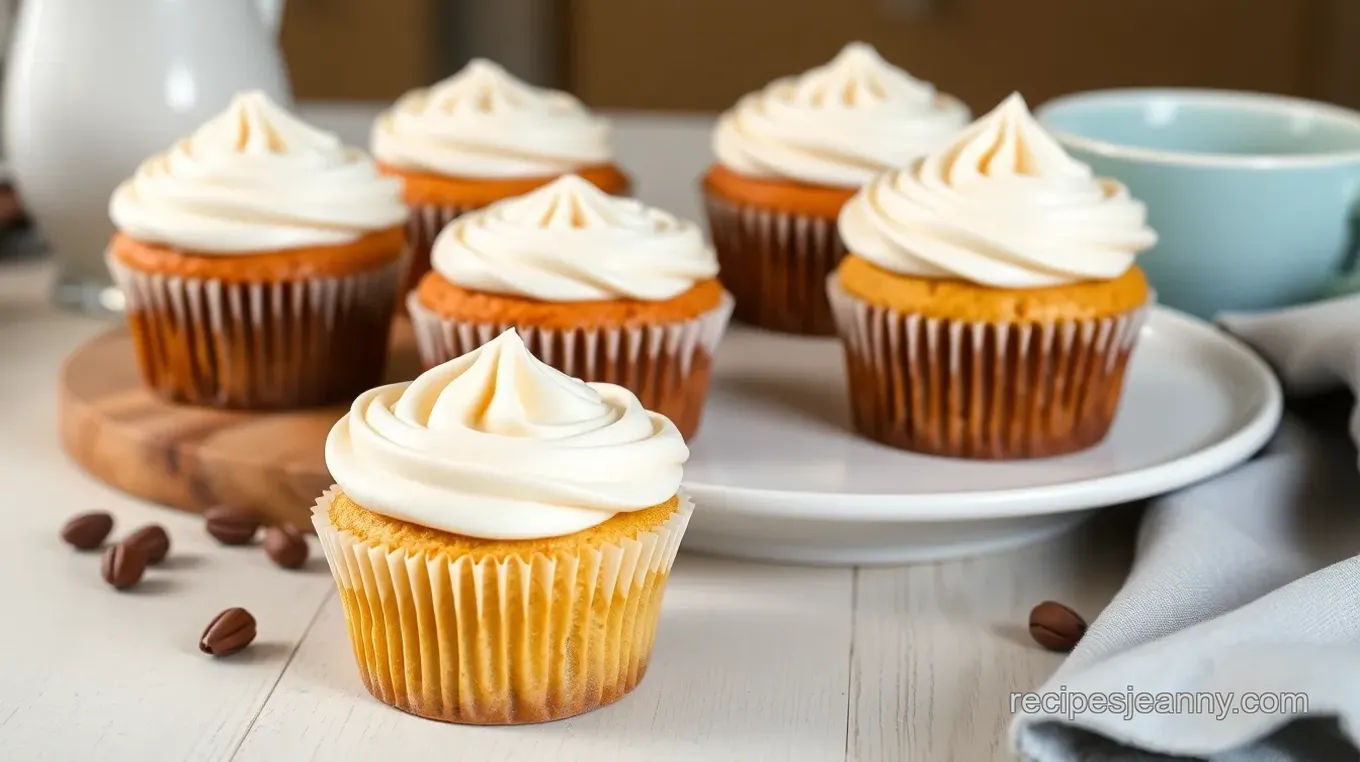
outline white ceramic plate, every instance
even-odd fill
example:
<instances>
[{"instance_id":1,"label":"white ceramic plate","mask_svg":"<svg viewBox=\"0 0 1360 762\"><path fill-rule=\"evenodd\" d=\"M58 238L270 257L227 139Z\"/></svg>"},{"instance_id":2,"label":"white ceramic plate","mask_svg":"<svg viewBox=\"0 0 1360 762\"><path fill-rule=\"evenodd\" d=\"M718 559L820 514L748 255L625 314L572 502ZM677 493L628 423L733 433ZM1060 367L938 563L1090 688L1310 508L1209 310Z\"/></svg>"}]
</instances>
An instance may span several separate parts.
<instances>
[{"instance_id":1,"label":"white ceramic plate","mask_svg":"<svg viewBox=\"0 0 1360 762\"><path fill-rule=\"evenodd\" d=\"M698 506L683 544L687 550L753 559L812 564L873 564L927 561L999 550L1038 540L1070 527L1096 509L1162 494L1217 474L1253 456L1275 431L1282 412L1282 395L1272 371L1249 348L1204 322L1167 308L1157 308L1146 326L1130 368L1120 412L1106 440L1090 450L1057 458L1004 462L951 459L909 454L857 436L850 429L841 347L835 340L793 337L737 326L730 330L719 350L708 406L686 470L686 484Z\"/></svg>"}]
</instances>

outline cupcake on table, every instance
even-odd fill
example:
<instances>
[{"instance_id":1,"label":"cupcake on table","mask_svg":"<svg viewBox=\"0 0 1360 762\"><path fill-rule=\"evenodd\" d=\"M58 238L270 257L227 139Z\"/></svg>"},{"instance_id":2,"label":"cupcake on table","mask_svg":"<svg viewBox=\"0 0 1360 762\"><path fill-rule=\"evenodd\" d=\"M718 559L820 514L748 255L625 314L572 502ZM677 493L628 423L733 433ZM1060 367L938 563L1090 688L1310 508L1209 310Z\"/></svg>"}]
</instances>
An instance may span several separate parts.
<instances>
[{"instance_id":1,"label":"cupcake on table","mask_svg":"<svg viewBox=\"0 0 1360 762\"><path fill-rule=\"evenodd\" d=\"M849 252L826 286L845 348L853 423L861 434L886 444L923 453L986 459L1064 455L1103 440L1117 412L1127 365L1153 298L1135 257L1157 241L1146 223L1146 209L1118 181L1095 176L1090 167L1071 157L1032 117L1023 98L1016 93L940 148L902 170L883 175L861 190L842 211L838 227Z\"/></svg>"},{"instance_id":2,"label":"cupcake on table","mask_svg":"<svg viewBox=\"0 0 1360 762\"><path fill-rule=\"evenodd\" d=\"M825 280L845 251L836 233L837 214L858 188L886 169L897 168L945 142L969 122L969 111L963 103L885 61L871 46L859 42L847 45L833 61L798 76L776 80L757 93L746 96L720 118L712 140L717 160L703 179L708 218L726 284L736 298L736 317L744 322L779 331L820 335L835 333L825 294Z\"/></svg>"},{"instance_id":3,"label":"cupcake on table","mask_svg":"<svg viewBox=\"0 0 1360 762\"><path fill-rule=\"evenodd\" d=\"M589 112L579 100L564 92L534 87L516 79L500 66L484 59L474 59L461 71L438 84L406 94L378 118L372 129L371 148L383 170L404 180L405 199L413 211L408 234L413 249L408 284L412 288L429 268L430 247L435 235L458 214L536 189L564 174L574 173L610 194L627 194L631 181L614 161L608 121Z\"/></svg>"},{"instance_id":4,"label":"cupcake on table","mask_svg":"<svg viewBox=\"0 0 1360 762\"><path fill-rule=\"evenodd\" d=\"M326 462L337 483L314 508L314 524L339 589L360 674L368 690L380 701L426 718L462 723L513 724L557 720L612 703L634 689L647 669L668 575L693 508L679 486L688 450L675 426L622 387L576 381L536 359L511 330L467 354L425 372L412 382L381 387L362 394L328 435Z\"/></svg>"},{"instance_id":5,"label":"cupcake on table","mask_svg":"<svg viewBox=\"0 0 1360 762\"><path fill-rule=\"evenodd\" d=\"M149 159L111 195L110 214L117 230L107 253L107 263L126 300L126 313L143 379L152 390L172 401L231 408L278 409L346 402L381 380L403 263L405 210L399 180L383 176L363 150L344 146L336 136L304 124L257 91L238 95L224 112L162 154Z\"/></svg>"},{"instance_id":6,"label":"cupcake on table","mask_svg":"<svg viewBox=\"0 0 1360 762\"><path fill-rule=\"evenodd\" d=\"M537 190L460 217L442 231L433 245L433 268L406 299L423 364L428 368L466 353L515 326L534 355L565 373L592 382L614 383L632 389L646 407L669 417L687 438L697 431L709 384L713 355L730 317L732 301L717 278L719 266L698 225L632 199L610 196L576 175L567 175Z\"/></svg>"}]
</instances>

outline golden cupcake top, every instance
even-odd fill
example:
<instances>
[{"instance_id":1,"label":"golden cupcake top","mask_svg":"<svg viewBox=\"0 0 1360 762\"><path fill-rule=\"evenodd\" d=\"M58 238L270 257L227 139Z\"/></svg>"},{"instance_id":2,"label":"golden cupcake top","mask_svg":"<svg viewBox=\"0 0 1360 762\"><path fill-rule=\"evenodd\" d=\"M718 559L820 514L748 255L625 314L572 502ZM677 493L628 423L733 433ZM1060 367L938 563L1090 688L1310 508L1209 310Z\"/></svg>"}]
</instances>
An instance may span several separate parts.
<instances>
[{"instance_id":1,"label":"golden cupcake top","mask_svg":"<svg viewBox=\"0 0 1360 762\"><path fill-rule=\"evenodd\" d=\"M111 195L110 216L120 231L139 241L205 254L240 254L348 244L375 232L401 225L408 215L402 202L400 181L379 174L375 163L361 150L345 146L337 136L308 125L258 91L236 95L227 109L164 153L148 159Z\"/></svg>"},{"instance_id":2,"label":"golden cupcake top","mask_svg":"<svg viewBox=\"0 0 1360 762\"><path fill-rule=\"evenodd\" d=\"M536 359L512 329L474 351L429 370L411 382L380 387L362 394L327 436L326 465L341 490L362 507L377 514L458 535L493 540L548 538L583 531L605 522L618 513L643 510L665 503L677 494L688 450L677 428L665 416L645 410L632 392L613 384L581 382Z\"/></svg>"},{"instance_id":3,"label":"golden cupcake top","mask_svg":"<svg viewBox=\"0 0 1360 762\"><path fill-rule=\"evenodd\" d=\"M1156 243L1156 235L1147 225L1147 208L1114 179L1097 177L1089 166L1068 155L1059 143L1033 118L1020 94L1014 94L940 148L900 170L883 174L858 192L842 209L838 230L848 250L888 272L927 279L952 279L995 288L1028 289L1118 279L1133 267L1136 256Z\"/></svg>"},{"instance_id":4,"label":"golden cupcake top","mask_svg":"<svg viewBox=\"0 0 1360 762\"><path fill-rule=\"evenodd\" d=\"M846 46L832 61L797 76L778 79L759 91L746 96L720 118L713 137L713 148L720 164L741 175L833 187L858 187L886 169L899 166L944 142L967 123L970 114L964 104L884 60L872 46L857 41Z\"/></svg>"},{"instance_id":5,"label":"golden cupcake top","mask_svg":"<svg viewBox=\"0 0 1360 762\"><path fill-rule=\"evenodd\" d=\"M614 300L662 301L676 297L718 274L717 259L698 225L632 199L612 196L574 175L565 175L540 189L458 217L437 236L432 248L432 267L448 281L465 289L557 303Z\"/></svg>"}]
</instances>

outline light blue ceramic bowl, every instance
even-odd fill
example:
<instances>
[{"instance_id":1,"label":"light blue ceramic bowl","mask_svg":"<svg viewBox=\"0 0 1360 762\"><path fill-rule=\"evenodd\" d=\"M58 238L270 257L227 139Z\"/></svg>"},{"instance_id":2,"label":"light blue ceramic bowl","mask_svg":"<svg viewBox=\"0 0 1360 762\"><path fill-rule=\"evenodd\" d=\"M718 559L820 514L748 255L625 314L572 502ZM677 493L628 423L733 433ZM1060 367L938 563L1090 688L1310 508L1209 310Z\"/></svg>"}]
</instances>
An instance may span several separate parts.
<instances>
[{"instance_id":1,"label":"light blue ceramic bowl","mask_svg":"<svg viewBox=\"0 0 1360 762\"><path fill-rule=\"evenodd\" d=\"M1360 200L1360 113L1321 103L1263 94L1181 89L1131 89L1084 93L1061 97L1043 105L1035 114L1074 156L1092 165L1099 174L1118 178L1149 207L1149 223L1159 234L1159 244L1139 259L1163 303L1209 319L1223 310L1260 310L1300 303L1321 297L1351 272L1355 241L1355 211Z\"/></svg>"}]
</instances>

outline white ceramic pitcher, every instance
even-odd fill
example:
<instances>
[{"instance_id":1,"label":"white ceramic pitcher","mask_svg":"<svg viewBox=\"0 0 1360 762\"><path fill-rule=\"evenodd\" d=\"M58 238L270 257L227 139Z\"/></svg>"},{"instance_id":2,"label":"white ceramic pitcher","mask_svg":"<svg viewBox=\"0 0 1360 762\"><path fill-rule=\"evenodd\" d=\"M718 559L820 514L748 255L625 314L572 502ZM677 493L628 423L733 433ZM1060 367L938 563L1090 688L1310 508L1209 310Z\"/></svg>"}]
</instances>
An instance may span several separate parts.
<instances>
[{"instance_id":1,"label":"white ceramic pitcher","mask_svg":"<svg viewBox=\"0 0 1360 762\"><path fill-rule=\"evenodd\" d=\"M5 67L3 128L5 150L24 205L50 245L58 267L57 302L93 311L120 311L121 295L111 286L102 255L113 230L107 211L110 193L147 157L166 148L225 107L236 92L259 88L286 105L291 102L287 73L275 40L285 0L21 0Z\"/></svg>"}]
</instances>

